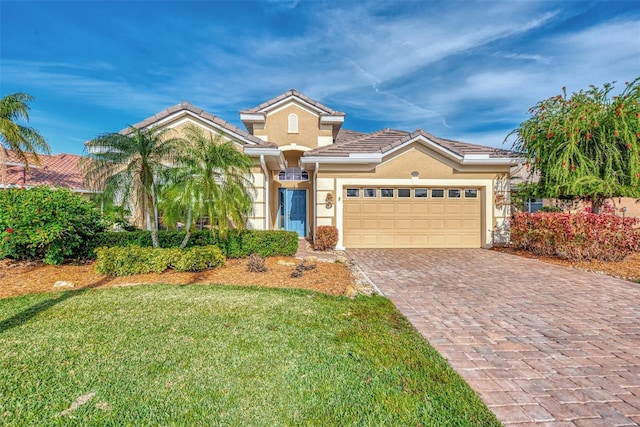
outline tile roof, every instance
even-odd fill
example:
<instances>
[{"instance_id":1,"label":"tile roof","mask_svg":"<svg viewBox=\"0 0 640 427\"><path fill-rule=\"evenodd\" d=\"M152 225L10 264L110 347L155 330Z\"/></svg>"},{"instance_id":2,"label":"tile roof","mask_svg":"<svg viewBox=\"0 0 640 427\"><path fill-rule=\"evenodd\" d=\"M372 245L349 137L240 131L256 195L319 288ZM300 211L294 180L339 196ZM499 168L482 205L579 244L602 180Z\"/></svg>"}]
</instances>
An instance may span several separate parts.
<instances>
[{"instance_id":1,"label":"tile roof","mask_svg":"<svg viewBox=\"0 0 640 427\"><path fill-rule=\"evenodd\" d=\"M132 126L139 129L149 127L174 114L184 111L190 112L200 117L217 125L229 133L235 134L250 142L267 147L276 147L276 144L268 143L261 139L230 123L193 105L186 101L168 108ZM131 128L125 128L119 132L124 135L131 133Z\"/></svg>"},{"instance_id":2,"label":"tile roof","mask_svg":"<svg viewBox=\"0 0 640 427\"><path fill-rule=\"evenodd\" d=\"M41 185L66 187L74 191L86 192L90 190L84 182L84 175L80 166L80 161L86 157L71 154L61 154L51 155L37 154L41 164L36 166L35 161L31 161L32 156L30 156L29 167L28 172L21 161L18 159L13 151L7 149L8 153L7 162L7 185L20 186L28 187Z\"/></svg>"},{"instance_id":3,"label":"tile roof","mask_svg":"<svg viewBox=\"0 0 640 427\"><path fill-rule=\"evenodd\" d=\"M240 111L241 114L252 113L257 113L277 103L290 97L296 97L313 106L325 114L330 115L345 116L345 113L336 111L310 98L294 89L292 89L282 94L255 107L250 109Z\"/></svg>"},{"instance_id":4,"label":"tile roof","mask_svg":"<svg viewBox=\"0 0 640 427\"><path fill-rule=\"evenodd\" d=\"M357 132L348 131L344 135L342 140L338 139L335 144L304 152L304 156L348 157L352 153L379 153L383 154L415 138L420 136L461 157L466 154L477 155L487 155L491 158L506 158L517 157L515 152L507 150L440 138L420 129L412 133L391 129L383 129L372 133L357 135Z\"/></svg>"},{"instance_id":5,"label":"tile roof","mask_svg":"<svg viewBox=\"0 0 640 427\"><path fill-rule=\"evenodd\" d=\"M367 135L366 133L357 131L349 130L341 128L338 132L335 143L339 144L347 141Z\"/></svg>"}]
</instances>

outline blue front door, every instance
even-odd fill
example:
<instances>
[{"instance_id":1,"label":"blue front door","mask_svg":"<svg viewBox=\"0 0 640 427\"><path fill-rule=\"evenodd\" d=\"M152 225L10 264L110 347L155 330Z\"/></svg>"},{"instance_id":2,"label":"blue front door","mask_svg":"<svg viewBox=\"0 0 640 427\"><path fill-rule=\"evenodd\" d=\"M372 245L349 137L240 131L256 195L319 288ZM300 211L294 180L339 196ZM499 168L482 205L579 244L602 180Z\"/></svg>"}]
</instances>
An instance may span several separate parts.
<instances>
[{"instance_id":1,"label":"blue front door","mask_svg":"<svg viewBox=\"0 0 640 427\"><path fill-rule=\"evenodd\" d=\"M290 231L295 231L301 237L306 237L306 190L279 189L279 228Z\"/></svg>"}]
</instances>

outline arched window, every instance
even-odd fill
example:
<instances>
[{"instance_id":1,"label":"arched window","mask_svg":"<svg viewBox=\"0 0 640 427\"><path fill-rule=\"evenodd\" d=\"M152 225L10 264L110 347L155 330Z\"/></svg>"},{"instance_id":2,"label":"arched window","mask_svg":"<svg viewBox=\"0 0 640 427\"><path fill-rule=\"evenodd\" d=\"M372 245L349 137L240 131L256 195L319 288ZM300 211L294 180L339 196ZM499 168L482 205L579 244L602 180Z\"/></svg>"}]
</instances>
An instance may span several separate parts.
<instances>
[{"instance_id":1,"label":"arched window","mask_svg":"<svg viewBox=\"0 0 640 427\"><path fill-rule=\"evenodd\" d=\"M296 114L290 114L288 117L288 133L298 133L298 118Z\"/></svg>"}]
</instances>

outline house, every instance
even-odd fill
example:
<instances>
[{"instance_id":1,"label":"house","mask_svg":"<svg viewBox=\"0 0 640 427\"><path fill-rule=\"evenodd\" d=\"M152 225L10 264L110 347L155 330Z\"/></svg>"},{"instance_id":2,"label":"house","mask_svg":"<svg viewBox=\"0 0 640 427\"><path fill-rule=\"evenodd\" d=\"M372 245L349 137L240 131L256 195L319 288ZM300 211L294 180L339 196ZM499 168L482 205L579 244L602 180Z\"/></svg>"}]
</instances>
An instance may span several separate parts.
<instances>
[{"instance_id":1,"label":"house","mask_svg":"<svg viewBox=\"0 0 640 427\"><path fill-rule=\"evenodd\" d=\"M253 108L240 111L240 118L247 130L241 129L187 102L169 108L135 125L139 128L153 127L168 128L180 134L185 126L194 124L230 140L254 160L253 181L257 190L247 226L252 229L281 229L295 231L302 237L312 237L315 226L328 225L336 226L339 232L338 248L476 248L489 246L505 236L506 220L509 214L510 167L518 162L511 151L439 138L419 129L413 132L390 129L364 133L342 129L346 114L332 109L295 90L289 91Z\"/></svg>"},{"instance_id":2,"label":"house","mask_svg":"<svg viewBox=\"0 0 640 427\"><path fill-rule=\"evenodd\" d=\"M2 171L0 171L0 188L28 188L36 186L65 187L75 192L88 196L94 192L84 183L84 175L79 165L83 157L71 154L60 154L52 155L38 154L39 164L37 164L34 157L29 155L29 166L23 163L12 150L7 150L6 166L6 176L2 177Z\"/></svg>"}]
</instances>

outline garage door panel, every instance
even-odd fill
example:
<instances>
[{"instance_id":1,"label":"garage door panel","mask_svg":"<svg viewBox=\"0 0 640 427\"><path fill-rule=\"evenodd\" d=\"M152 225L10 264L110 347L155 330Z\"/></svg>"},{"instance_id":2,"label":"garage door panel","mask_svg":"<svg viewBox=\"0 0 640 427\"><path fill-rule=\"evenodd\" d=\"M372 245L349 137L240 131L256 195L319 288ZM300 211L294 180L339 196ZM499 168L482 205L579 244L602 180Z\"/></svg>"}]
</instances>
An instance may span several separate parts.
<instances>
[{"instance_id":1,"label":"garage door panel","mask_svg":"<svg viewBox=\"0 0 640 427\"><path fill-rule=\"evenodd\" d=\"M376 218L366 218L362 220L362 229L369 230L375 230L379 228L378 219Z\"/></svg>"},{"instance_id":2,"label":"garage door panel","mask_svg":"<svg viewBox=\"0 0 640 427\"><path fill-rule=\"evenodd\" d=\"M417 231L421 230L425 230L429 228L428 227L429 221L426 219L413 219L412 222L412 228Z\"/></svg>"},{"instance_id":3,"label":"garage door panel","mask_svg":"<svg viewBox=\"0 0 640 427\"><path fill-rule=\"evenodd\" d=\"M382 234L377 237L379 237L378 242L380 247L394 247L395 245L395 238L394 234Z\"/></svg>"},{"instance_id":4,"label":"garage door panel","mask_svg":"<svg viewBox=\"0 0 640 427\"><path fill-rule=\"evenodd\" d=\"M458 230L462 229L462 225L463 221L459 219L448 219L446 220L445 221L445 228L449 230Z\"/></svg>"},{"instance_id":5,"label":"garage door panel","mask_svg":"<svg viewBox=\"0 0 640 427\"><path fill-rule=\"evenodd\" d=\"M395 246L398 247L410 247L414 245L413 239L411 234L396 234L395 237Z\"/></svg>"},{"instance_id":6,"label":"garage door panel","mask_svg":"<svg viewBox=\"0 0 640 427\"><path fill-rule=\"evenodd\" d=\"M354 231L362 229L362 221L359 219L345 219L344 223L345 225L345 229L354 230Z\"/></svg>"},{"instance_id":7,"label":"garage door panel","mask_svg":"<svg viewBox=\"0 0 640 427\"><path fill-rule=\"evenodd\" d=\"M400 248L423 247L441 248L454 247L481 247L481 198L460 199L404 198L345 198L343 210L344 238L344 246L356 248L396 247Z\"/></svg>"},{"instance_id":8,"label":"garage door panel","mask_svg":"<svg viewBox=\"0 0 640 427\"><path fill-rule=\"evenodd\" d=\"M378 213L384 215L391 215L395 214L395 207L392 203L384 202L385 203L380 203L379 206Z\"/></svg>"},{"instance_id":9,"label":"garage door panel","mask_svg":"<svg viewBox=\"0 0 640 427\"><path fill-rule=\"evenodd\" d=\"M394 221L396 230L411 230L412 228L412 222L410 218L406 218L408 219L397 219Z\"/></svg>"},{"instance_id":10,"label":"garage door panel","mask_svg":"<svg viewBox=\"0 0 640 427\"><path fill-rule=\"evenodd\" d=\"M464 219L462 229L465 230L478 230L480 226L480 221L477 219Z\"/></svg>"},{"instance_id":11,"label":"garage door panel","mask_svg":"<svg viewBox=\"0 0 640 427\"><path fill-rule=\"evenodd\" d=\"M392 232L395 228L395 222L393 218L383 218L378 220L378 229L382 231L388 231Z\"/></svg>"},{"instance_id":12,"label":"garage door panel","mask_svg":"<svg viewBox=\"0 0 640 427\"><path fill-rule=\"evenodd\" d=\"M412 205L408 203L399 203L395 205L395 213L400 215L411 214L413 209L412 210Z\"/></svg>"},{"instance_id":13,"label":"garage door panel","mask_svg":"<svg viewBox=\"0 0 640 427\"><path fill-rule=\"evenodd\" d=\"M445 220L443 219L433 219L429 221L430 227L431 229L436 230L441 230L445 229Z\"/></svg>"},{"instance_id":14,"label":"garage door panel","mask_svg":"<svg viewBox=\"0 0 640 427\"><path fill-rule=\"evenodd\" d=\"M444 214L446 210L446 207L444 203L440 202L434 202L429 204L429 213L433 215Z\"/></svg>"},{"instance_id":15,"label":"garage door panel","mask_svg":"<svg viewBox=\"0 0 640 427\"><path fill-rule=\"evenodd\" d=\"M476 202L472 202L474 203L464 203L462 213L465 215L480 215L480 203Z\"/></svg>"}]
</instances>

